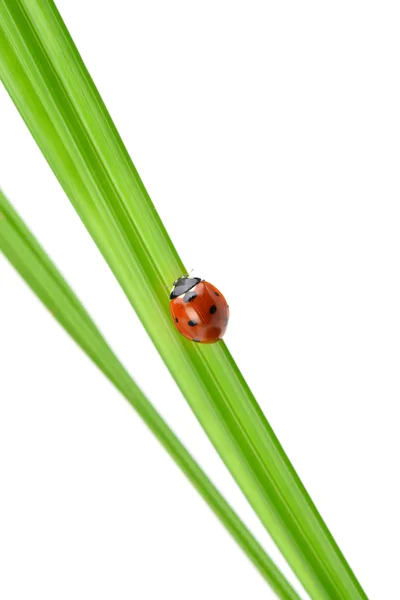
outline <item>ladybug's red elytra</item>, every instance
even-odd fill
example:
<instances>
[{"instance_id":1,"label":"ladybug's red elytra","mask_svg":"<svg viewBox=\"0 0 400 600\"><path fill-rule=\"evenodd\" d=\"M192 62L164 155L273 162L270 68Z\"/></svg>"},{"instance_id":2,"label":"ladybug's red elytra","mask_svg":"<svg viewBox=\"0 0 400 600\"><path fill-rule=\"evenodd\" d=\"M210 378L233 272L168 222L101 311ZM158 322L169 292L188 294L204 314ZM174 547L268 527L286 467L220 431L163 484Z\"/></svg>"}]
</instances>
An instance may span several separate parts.
<instances>
[{"instance_id":1,"label":"ladybug's red elytra","mask_svg":"<svg viewBox=\"0 0 400 600\"><path fill-rule=\"evenodd\" d=\"M170 310L175 326L182 335L191 341L208 344L218 342L225 333L229 318L229 307L222 293L213 285L196 277L183 276L175 281L170 296Z\"/></svg>"}]
</instances>

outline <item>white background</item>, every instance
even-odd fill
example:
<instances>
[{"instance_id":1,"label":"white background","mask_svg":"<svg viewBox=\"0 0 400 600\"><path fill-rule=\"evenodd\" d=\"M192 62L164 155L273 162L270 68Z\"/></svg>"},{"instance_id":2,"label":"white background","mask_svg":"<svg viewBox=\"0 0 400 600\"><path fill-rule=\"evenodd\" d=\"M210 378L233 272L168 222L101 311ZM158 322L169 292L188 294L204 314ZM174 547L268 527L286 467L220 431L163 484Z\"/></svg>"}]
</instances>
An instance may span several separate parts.
<instances>
[{"instance_id":1,"label":"white background","mask_svg":"<svg viewBox=\"0 0 400 600\"><path fill-rule=\"evenodd\" d=\"M232 314L227 343L303 481L370 598L377 600L398 597L399 482L400 234L400 160L399 9L395 2L190 2L58 0L59 7L143 179L186 265L219 287L229 299ZM72 342L5 261L0 257L0 597L5 600L36 599L233 599L274 597L264 582L125 401ZM231 480L179 393L97 250L72 209L3 89L0 93L0 184L61 270L134 377L282 567L288 569Z\"/></svg>"}]
</instances>

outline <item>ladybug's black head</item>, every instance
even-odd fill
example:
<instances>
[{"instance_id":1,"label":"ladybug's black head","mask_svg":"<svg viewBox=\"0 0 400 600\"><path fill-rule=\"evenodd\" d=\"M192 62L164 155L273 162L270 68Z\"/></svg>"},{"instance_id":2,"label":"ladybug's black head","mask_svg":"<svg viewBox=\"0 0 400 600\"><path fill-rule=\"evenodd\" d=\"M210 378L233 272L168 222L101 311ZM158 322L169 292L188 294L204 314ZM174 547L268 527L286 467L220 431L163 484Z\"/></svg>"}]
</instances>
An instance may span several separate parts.
<instances>
[{"instance_id":1,"label":"ladybug's black head","mask_svg":"<svg viewBox=\"0 0 400 600\"><path fill-rule=\"evenodd\" d=\"M187 292L199 283L202 279L195 277L196 278L191 278L184 276L175 281L173 288L170 295L171 300Z\"/></svg>"}]
</instances>

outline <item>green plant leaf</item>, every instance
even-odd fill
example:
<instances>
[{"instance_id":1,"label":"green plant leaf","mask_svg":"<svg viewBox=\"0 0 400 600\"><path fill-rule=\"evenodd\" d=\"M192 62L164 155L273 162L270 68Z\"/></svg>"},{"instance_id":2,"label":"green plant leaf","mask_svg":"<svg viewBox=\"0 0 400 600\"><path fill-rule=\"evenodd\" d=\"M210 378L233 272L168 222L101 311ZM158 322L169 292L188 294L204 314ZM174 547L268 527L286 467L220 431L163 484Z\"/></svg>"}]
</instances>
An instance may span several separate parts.
<instances>
[{"instance_id":1,"label":"green plant leaf","mask_svg":"<svg viewBox=\"0 0 400 600\"><path fill-rule=\"evenodd\" d=\"M82 220L106 259L164 361L212 442L254 509L312 598L356 600L366 596L302 484L224 343L207 346L192 343L179 336L170 320L168 294L164 287L186 271L148 195L84 64L52 0L3 0L0 6L2 55L0 60L1 76L5 86L43 153Z\"/></svg>"},{"instance_id":2,"label":"green plant leaf","mask_svg":"<svg viewBox=\"0 0 400 600\"><path fill-rule=\"evenodd\" d=\"M106 342L82 305L50 259L30 232L0 190L0 249L26 282L75 341L81 347L131 404L167 451L208 504L279 597L286 600L300 600L298 595L260 545L165 422L130 376Z\"/></svg>"}]
</instances>

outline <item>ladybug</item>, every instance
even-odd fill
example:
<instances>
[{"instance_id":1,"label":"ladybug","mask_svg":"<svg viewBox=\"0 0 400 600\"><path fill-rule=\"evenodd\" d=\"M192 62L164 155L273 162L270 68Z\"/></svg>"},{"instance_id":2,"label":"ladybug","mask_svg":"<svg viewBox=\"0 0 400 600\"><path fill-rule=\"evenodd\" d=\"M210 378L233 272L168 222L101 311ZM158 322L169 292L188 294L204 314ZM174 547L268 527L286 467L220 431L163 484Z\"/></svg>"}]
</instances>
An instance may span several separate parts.
<instances>
[{"instance_id":1,"label":"ladybug","mask_svg":"<svg viewBox=\"0 0 400 600\"><path fill-rule=\"evenodd\" d=\"M229 318L229 307L223 295L215 286L197 277L183 276L175 281L170 296L170 311L176 327L183 336L192 341L208 344L218 342L225 333Z\"/></svg>"}]
</instances>

